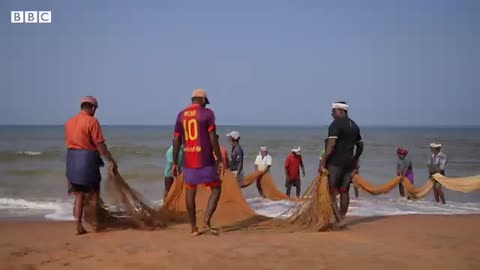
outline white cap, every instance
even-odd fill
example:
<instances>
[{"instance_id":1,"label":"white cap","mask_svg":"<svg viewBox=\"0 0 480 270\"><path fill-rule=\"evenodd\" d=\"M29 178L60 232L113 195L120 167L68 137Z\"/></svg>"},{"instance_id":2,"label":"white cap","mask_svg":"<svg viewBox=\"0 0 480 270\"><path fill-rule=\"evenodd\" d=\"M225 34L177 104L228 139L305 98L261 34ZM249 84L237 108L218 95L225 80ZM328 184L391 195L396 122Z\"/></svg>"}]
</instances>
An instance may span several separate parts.
<instances>
[{"instance_id":1,"label":"white cap","mask_svg":"<svg viewBox=\"0 0 480 270\"><path fill-rule=\"evenodd\" d=\"M294 148L290 151L297 153L298 155L301 151L301 147L299 145L297 148Z\"/></svg>"},{"instance_id":2,"label":"white cap","mask_svg":"<svg viewBox=\"0 0 480 270\"><path fill-rule=\"evenodd\" d=\"M438 148L442 147L442 144L432 143L430 145L431 148Z\"/></svg>"},{"instance_id":3,"label":"white cap","mask_svg":"<svg viewBox=\"0 0 480 270\"><path fill-rule=\"evenodd\" d=\"M260 149L260 151L267 151L267 147L265 146L261 146Z\"/></svg>"},{"instance_id":4,"label":"white cap","mask_svg":"<svg viewBox=\"0 0 480 270\"><path fill-rule=\"evenodd\" d=\"M236 140L236 139L240 138L240 133L237 131L231 131L231 132L226 135L226 136Z\"/></svg>"},{"instance_id":5,"label":"white cap","mask_svg":"<svg viewBox=\"0 0 480 270\"><path fill-rule=\"evenodd\" d=\"M345 103L335 102L336 103L332 103L332 109L342 109L347 111L349 107L349 105Z\"/></svg>"}]
</instances>

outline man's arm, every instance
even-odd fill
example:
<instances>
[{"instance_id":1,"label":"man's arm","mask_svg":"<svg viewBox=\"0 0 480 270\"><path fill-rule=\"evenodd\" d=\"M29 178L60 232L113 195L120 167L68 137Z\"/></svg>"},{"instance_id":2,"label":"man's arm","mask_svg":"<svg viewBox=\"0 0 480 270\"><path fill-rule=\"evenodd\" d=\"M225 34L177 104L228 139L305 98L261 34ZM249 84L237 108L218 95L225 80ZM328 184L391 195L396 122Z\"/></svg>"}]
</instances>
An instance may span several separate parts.
<instances>
[{"instance_id":1,"label":"man's arm","mask_svg":"<svg viewBox=\"0 0 480 270\"><path fill-rule=\"evenodd\" d=\"M446 166L447 161L446 156L442 156L440 157L439 158L439 166L438 166L440 171L444 171Z\"/></svg>"},{"instance_id":2,"label":"man's arm","mask_svg":"<svg viewBox=\"0 0 480 270\"><path fill-rule=\"evenodd\" d=\"M110 162L115 162L109 150L108 149L107 144L106 146L105 142L100 142L102 143L97 143L96 146L100 154L106 158Z\"/></svg>"},{"instance_id":3,"label":"man's arm","mask_svg":"<svg viewBox=\"0 0 480 270\"><path fill-rule=\"evenodd\" d=\"M244 154L242 149L239 154L239 159L238 172L239 176L242 171L243 173L243 164Z\"/></svg>"},{"instance_id":4,"label":"man's arm","mask_svg":"<svg viewBox=\"0 0 480 270\"><path fill-rule=\"evenodd\" d=\"M361 156L363 152L364 147L364 143L361 141L357 141L356 144L356 149L355 153L354 160L358 161Z\"/></svg>"},{"instance_id":5,"label":"man's arm","mask_svg":"<svg viewBox=\"0 0 480 270\"><path fill-rule=\"evenodd\" d=\"M93 142L94 142L97 149L100 154L101 155L105 157L110 162L113 169L115 170L117 169L117 165L105 142L102 129L97 119L93 123L90 127L90 135Z\"/></svg>"},{"instance_id":6,"label":"man's arm","mask_svg":"<svg viewBox=\"0 0 480 270\"><path fill-rule=\"evenodd\" d=\"M354 159L355 163L355 166L359 165L358 164L358 162L363 152L364 146L360 132L360 130L359 129L357 134L356 141L356 147Z\"/></svg>"},{"instance_id":7,"label":"man's arm","mask_svg":"<svg viewBox=\"0 0 480 270\"><path fill-rule=\"evenodd\" d=\"M216 131L217 130L212 130L210 131L209 132L209 136L210 142L213 148L213 150L215 154L217 157L217 162L223 164L223 156L221 152L217 136Z\"/></svg>"},{"instance_id":8,"label":"man's arm","mask_svg":"<svg viewBox=\"0 0 480 270\"><path fill-rule=\"evenodd\" d=\"M173 159L172 166L172 175L175 176L179 173L178 169L180 160L179 159L179 154L180 148L182 141L182 137L184 133L182 122L181 119L182 121L181 112L177 117L174 129L173 154L172 152Z\"/></svg>"},{"instance_id":9,"label":"man's arm","mask_svg":"<svg viewBox=\"0 0 480 270\"><path fill-rule=\"evenodd\" d=\"M434 173L431 172L433 172L431 159L430 158L427 162L427 166L428 172L430 176Z\"/></svg>"},{"instance_id":10,"label":"man's arm","mask_svg":"<svg viewBox=\"0 0 480 270\"><path fill-rule=\"evenodd\" d=\"M324 168L328 163L328 162L332 155L333 155L337 140L341 133L341 129L337 121L333 121L328 130L328 135L327 144L324 157L322 159L321 167Z\"/></svg>"},{"instance_id":11,"label":"man's arm","mask_svg":"<svg viewBox=\"0 0 480 270\"><path fill-rule=\"evenodd\" d=\"M290 165L290 156L288 156L285 162L285 163L284 169L286 178L288 181L289 176L288 171L288 169Z\"/></svg>"},{"instance_id":12,"label":"man's arm","mask_svg":"<svg viewBox=\"0 0 480 270\"><path fill-rule=\"evenodd\" d=\"M327 148L324 156L322 159L322 163L321 161L322 168L325 168L326 164L328 164L328 161L333 154L336 144L337 138L335 138L331 137L330 139L329 137L327 144Z\"/></svg>"},{"instance_id":13,"label":"man's arm","mask_svg":"<svg viewBox=\"0 0 480 270\"><path fill-rule=\"evenodd\" d=\"M300 165L302 172L303 176L305 176L305 171L303 161L303 159L300 155Z\"/></svg>"},{"instance_id":14,"label":"man's arm","mask_svg":"<svg viewBox=\"0 0 480 270\"><path fill-rule=\"evenodd\" d=\"M173 144L173 164L177 166L178 166L181 161L179 159L179 154L181 143L181 137L176 135Z\"/></svg>"},{"instance_id":15,"label":"man's arm","mask_svg":"<svg viewBox=\"0 0 480 270\"><path fill-rule=\"evenodd\" d=\"M258 154L255 160L254 165L255 171L256 171L260 170L258 169L259 161L259 157Z\"/></svg>"},{"instance_id":16,"label":"man's arm","mask_svg":"<svg viewBox=\"0 0 480 270\"><path fill-rule=\"evenodd\" d=\"M270 169L272 165L272 160L271 156L267 156L266 159L267 157L267 167L264 171L265 175L268 171L269 172Z\"/></svg>"}]
</instances>

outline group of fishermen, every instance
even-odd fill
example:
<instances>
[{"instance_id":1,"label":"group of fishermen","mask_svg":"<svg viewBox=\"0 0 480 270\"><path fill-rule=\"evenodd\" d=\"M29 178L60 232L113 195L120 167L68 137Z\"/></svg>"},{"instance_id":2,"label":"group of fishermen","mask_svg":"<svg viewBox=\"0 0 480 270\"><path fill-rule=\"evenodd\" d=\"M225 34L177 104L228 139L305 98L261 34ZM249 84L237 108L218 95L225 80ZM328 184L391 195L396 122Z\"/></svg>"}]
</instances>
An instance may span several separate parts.
<instances>
[{"instance_id":1,"label":"group of fishermen","mask_svg":"<svg viewBox=\"0 0 480 270\"><path fill-rule=\"evenodd\" d=\"M191 105L179 112L175 122L172 147L167 152L166 157L171 166L166 166L165 197L177 175L183 173L186 192L186 205L191 226L192 235L198 235L204 232L213 231L210 221L217 207L221 192L221 177L227 168L233 173L241 185L243 177L243 150L240 144L240 133L234 130L226 135L231 139L232 148L230 158L225 148L220 146L214 112L206 107L210 102L204 89L194 89L191 98ZM100 155L109 161L111 170L117 170L117 165L105 142L100 124L94 116L100 104L92 95L81 99L80 106L81 112L66 122L65 129L67 152L66 173L70 193L75 195L74 214L77 234L87 233L82 224L83 210L83 202L86 196L93 196L95 205L99 198L101 176L99 168L104 165ZM342 229L346 225L344 218L348 210L349 202L349 189L353 175L358 172L358 164L364 148L359 126L348 116L349 105L345 102L336 102L332 104L333 121L329 127L325 150L319 165L319 173L328 173L328 178L337 227ZM296 187L296 196L300 197L300 167L304 176L306 176L299 147L292 150L285 162L286 184L286 192L289 196L292 185ZM205 227L200 230L197 226L195 199L198 185L204 185L212 189L204 219ZM429 162L430 174L445 172L446 157L440 150L441 145L432 144L432 156ZM272 159L266 147L261 147L260 152L255 161L256 170L267 173L271 166ZM397 174L407 176L412 164L406 159L407 151L399 148L399 162ZM440 186L435 186L435 198L444 201L444 196ZM257 182L257 187L262 196L261 177L265 174L261 174ZM336 197L339 193L340 199L339 206Z\"/></svg>"},{"instance_id":2,"label":"group of fishermen","mask_svg":"<svg viewBox=\"0 0 480 270\"><path fill-rule=\"evenodd\" d=\"M228 152L224 146L220 145L220 150L222 155L224 167L234 174L240 187L245 187L244 180L243 164L244 160L244 154L243 149L240 144L240 133L237 131L232 131L226 135L230 139L231 145L231 154L229 157ZM300 169L303 177L306 176L301 153L301 147L297 147L292 149L290 153L285 160L285 184L286 194L290 197L291 187L296 187L296 197L299 198L301 193L301 180ZM272 157L269 153L267 146L261 146L254 162L255 172L261 172L256 179L256 186L260 196L265 197L262 186L262 179L265 174L269 172L272 165ZM168 149L165 155L165 178L164 201L169 191L175 178L172 173L173 157L173 143ZM179 171L183 165L183 160L184 150L182 144L179 149L178 159ZM214 155L215 160L218 160L215 152Z\"/></svg>"}]
</instances>

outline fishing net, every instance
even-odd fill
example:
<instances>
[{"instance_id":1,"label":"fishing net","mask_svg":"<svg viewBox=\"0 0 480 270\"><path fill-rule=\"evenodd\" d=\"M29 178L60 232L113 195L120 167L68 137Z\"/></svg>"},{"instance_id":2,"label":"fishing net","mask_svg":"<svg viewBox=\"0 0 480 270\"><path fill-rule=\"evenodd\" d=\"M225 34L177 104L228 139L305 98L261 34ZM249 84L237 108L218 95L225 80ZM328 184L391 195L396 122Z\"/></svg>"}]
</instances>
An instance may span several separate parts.
<instances>
[{"instance_id":1,"label":"fishing net","mask_svg":"<svg viewBox=\"0 0 480 270\"><path fill-rule=\"evenodd\" d=\"M305 192L293 209L292 213L287 222L304 230L315 231L323 231L327 230L331 227L333 215L334 216L329 188L328 173L323 173L315 178Z\"/></svg>"},{"instance_id":2,"label":"fishing net","mask_svg":"<svg viewBox=\"0 0 480 270\"><path fill-rule=\"evenodd\" d=\"M248 175L243 178L243 182L241 186L241 188L245 188L248 187L257 181L258 177L260 177L263 173L263 171L257 171Z\"/></svg>"},{"instance_id":3,"label":"fishing net","mask_svg":"<svg viewBox=\"0 0 480 270\"><path fill-rule=\"evenodd\" d=\"M372 195L376 195L388 193L389 192L398 185L402 181L402 177L397 177L381 185L376 185L372 184L367 180L360 175L356 173L352 179L352 182L359 188L363 191L364 191Z\"/></svg>"},{"instance_id":4,"label":"fishing net","mask_svg":"<svg viewBox=\"0 0 480 270\"><path fill-rule=\"evenodd\" d=\"M266 173L265 175L263 171L257 171L244 177L243 183L241 187L245 188L249 186L258 181L259 178L261 177L260 181L263 193L265 198L273 201L284 200L291 200L286 194L282 192L277 188L273 179L270 173Z\"/></svg>"},{"instance_id":5,"label":"fishing net","mask_svg":"<svg viewBox=\"0 0 480 270\"><path fill-rule=\"evenodd\" d=\"M271 175L272 174L267 173L262 177L261 181L261 185L265 198L266 198L273 201L284 200L290 200L289 196L279 190L276 186Z\"/></svg>"},{"instance_id":6,"label":"fishing net","mask_svg":"<svg viewBox=\"0 0 480 270\"><path fill-rule=\"evenodd\" d=\"M399 176L381 185L377 185L371 184L368 180L357 174L352 179L353 183L362 190L372 195L384 194L389 192L401 183L410 198L415 199L419 199L427 196L434 186L435 182L437 182L447 189L462 192L470 192L480 190L480 176L476 176L457 178L450 178L439 174L435 174L422 185L423 186L418 187L414 185L407 179Z\"/></svg>"},{"instance_id":7,"label":"fishing net","mask_svg":"<svg viewBox=\"0 0 480 270\"><path fill-rule=\"evenodd\" d=\"M225 175L221 176L222 182L222 191L217 208L211 220L213 226L219 227L247 220L252 218L257 215L250 207L246 201L239 186L235 176L230 172L226 170ZM174 184L170 190L164 204L158 212L164 215L168 215L169 219L175 221L188 221L185 197L187 196L182 174L175 179ZM200 185L197 187L196 202L198 223L200 226L203 222L207 205L211 192L210 188Z\"/></svg>"},{"instance_id":8,"label":"fishing net","mask_svg":"<svg viewBox=\"0 0 480 270\"><path fill-rule=\"evenodd\" d=\"M217 209L212 218L212 225L227 230L250 229L286 229L290 231L324 231L330 229L334 217L331 198L329 190L328 173L323 173L315 178L300 199L296 201L288 212L287 218L283 216L273 219L256 214L250 207L243 196L240 186L232 173L227 171L222 177L222 191ZM182 175L177 177L162 206L156 207L145 199L134 189L128 185L118 171L109 170L108 179L109 204L105 204L102 199L93 194L86 195L85 202L88 206L85 212L85 220L92 225L106 228L119 226L124 227L132 227L140 229L152 229L165 226L171 223L188 222L185 198L186 192ZM360 175L355 175L352 180L359 188L373 195L388 193L400 183L404 186L406 192L412 198L422 198L430 192L436 182L449 189L464 192L480 190L480 176L460 178L448 178L439 174L435 174L420 187L416 187L405 178L397 177L381 185L374 185ZM210 193L210 188L200 185L197 190L196 200L198 224L202 226ZM276 188L271 175L267 173L263 176L262 186L267 197L280 200L289 198ZM246 177L250 184L259 176L258 172Z\"/></svg>"},{"instance_id":9,"label":"fishing net","mask_svg":"<svg viewBox=\"0 0 480 270\"><path fill-rule=\"evenodd\" d=\"M451 190L455 191L464 192L464 193L469 192L480 190L480 175L468 177L456 178L449 178L440 174L436 174L431 177L439 183L444 187Z\"/></svg>"}]
</instances>

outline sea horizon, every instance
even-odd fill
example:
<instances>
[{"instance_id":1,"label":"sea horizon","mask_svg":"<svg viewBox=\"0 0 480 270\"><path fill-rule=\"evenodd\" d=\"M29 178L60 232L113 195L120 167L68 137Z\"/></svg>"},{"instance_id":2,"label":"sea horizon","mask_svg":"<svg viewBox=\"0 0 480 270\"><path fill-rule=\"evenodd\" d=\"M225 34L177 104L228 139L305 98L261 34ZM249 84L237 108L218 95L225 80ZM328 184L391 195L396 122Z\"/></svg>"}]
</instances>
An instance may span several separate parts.
<instances>
[{"instance_id":1,"label":"sea horizon","mask_svg":"<svg viewBox=\"0 0 480 270\"><path fill-rule=\"evenodd\" d=\"M428 128L437 129L460 128L467 128L476 129L480 128L480 125L426 125L414 124L410 125L398 124L361 124L360 128L364 127L365 128ZM300 124L228 124L218 123L217 126L224 127L235 127L256 128L260 127L273 128L288 128L292 127L307 128L324 128L329 126L329 124L310 125ZM173 127L173 124L106 124L102 123L102 126L107 127ZM65 124L0 124L0 128L17 127L60 127Z\"/></svg>"}]
</instances>

